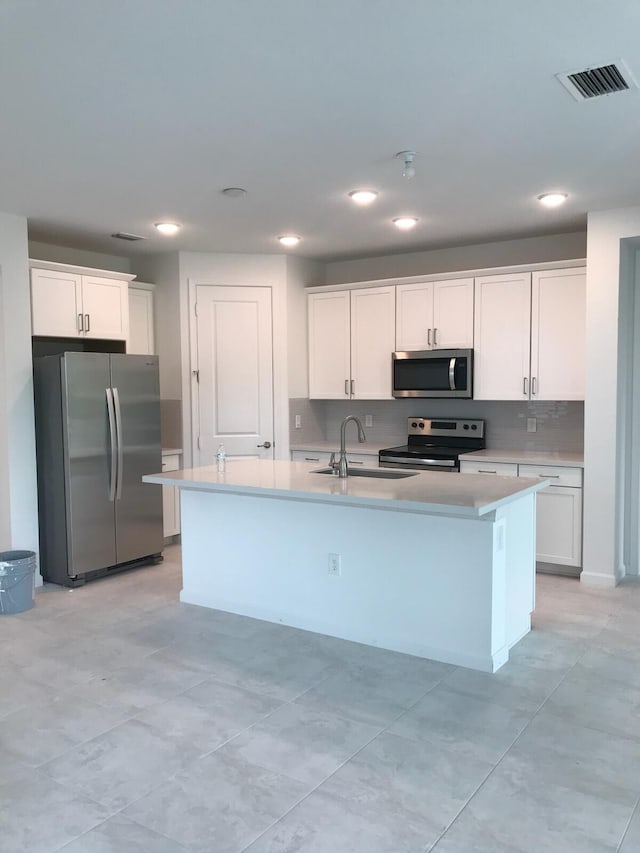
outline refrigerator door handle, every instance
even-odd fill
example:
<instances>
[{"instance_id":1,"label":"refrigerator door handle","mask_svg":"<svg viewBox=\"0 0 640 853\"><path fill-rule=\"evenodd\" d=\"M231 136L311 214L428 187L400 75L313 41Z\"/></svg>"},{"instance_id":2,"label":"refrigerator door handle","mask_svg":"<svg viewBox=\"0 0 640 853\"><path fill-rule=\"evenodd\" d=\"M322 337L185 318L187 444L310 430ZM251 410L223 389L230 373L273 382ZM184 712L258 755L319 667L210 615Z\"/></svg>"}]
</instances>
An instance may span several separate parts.
<instances>
[{"instance_id":1,"label":"refrigerator door handle","mask_svg":"<svg viewBox=\"0 0 640 853\"><path fill-rule=\"evenodd\" d=\"M115 495L116 501L120 499L122 495L123 469L123 455L122 424L121 411L118 388L113 386L112 391L115 407L116 434L117 440L117 469L116 490Z\"/></svg>"},{"instance_id":2,"label":"refrigerator door handle","mask_svg":"<svg viewBox=\"0 0 640 853\"><path fill-rule=\"evenodd\" d=\"M109 501L113 502L115 498L117 471L117 466L116 451L117 443L114 406L112 388L106 388L106 397L109 427L110 461L109 496Z\"/></svg>"}]
</instances>

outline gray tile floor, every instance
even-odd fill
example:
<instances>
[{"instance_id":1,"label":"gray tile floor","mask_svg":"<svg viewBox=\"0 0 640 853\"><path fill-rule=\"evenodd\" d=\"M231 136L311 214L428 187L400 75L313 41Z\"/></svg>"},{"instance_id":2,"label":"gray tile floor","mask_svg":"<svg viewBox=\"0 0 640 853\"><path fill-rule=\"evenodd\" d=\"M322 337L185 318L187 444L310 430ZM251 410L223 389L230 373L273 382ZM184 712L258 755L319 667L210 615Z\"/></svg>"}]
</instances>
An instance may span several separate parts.
<instances>
[{"instance_id":1,"label":"gray tile floor","mask_svg":"<svg viewBox=\"0 0 640 853\"><path fill-rule=\"evenodd\" d=\"M38 593L34 610L0 619L0 850L4 853L174 853L425 853L640 852L640 584L627 584L615 590L589 591L570 579L539 576L534 629L512 652L510 663L493 676L178 603L180 580L179 548L173 546L162 565L104 579L72 592L51 586Z\"/></svg>"}]
</instances>

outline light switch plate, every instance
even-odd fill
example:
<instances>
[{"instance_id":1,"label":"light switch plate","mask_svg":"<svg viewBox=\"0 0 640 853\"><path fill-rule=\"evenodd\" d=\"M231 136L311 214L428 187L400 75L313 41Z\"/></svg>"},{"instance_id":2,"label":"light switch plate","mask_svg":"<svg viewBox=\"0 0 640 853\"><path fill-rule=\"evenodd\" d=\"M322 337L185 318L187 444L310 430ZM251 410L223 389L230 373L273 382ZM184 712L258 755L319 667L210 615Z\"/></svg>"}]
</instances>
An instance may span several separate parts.
<instances>
[{"instance_id":1,"label":"light switch plate","mask_svg":"<svg viewBox=\"0 0 640 853\"><path fill-rule=\"evenodd\" d=\"M296 429L300 429L302 425L301 419L301 415L295 415L295 427Z\"/></svg>"},{"instance_id":2,"label":"light switch plate","mask_svg":"<svg viewBox=\"0 0 640 853\"><path fill-rule=\"evenodd\" d=\"M527 432L536 432L537 428L537 422L536 418L527 418Z\"/></svg>"},{"instance_id":3,"label":"light switch plate","mask_svg":"<svg viewBox=\"0 0 640 853\"><path fill-rule=\"evenodd\" d=\"M373 417L371 414L367 414L366 416L365 414L365 427L373 427Z\"/></svg>"}]
</instances>

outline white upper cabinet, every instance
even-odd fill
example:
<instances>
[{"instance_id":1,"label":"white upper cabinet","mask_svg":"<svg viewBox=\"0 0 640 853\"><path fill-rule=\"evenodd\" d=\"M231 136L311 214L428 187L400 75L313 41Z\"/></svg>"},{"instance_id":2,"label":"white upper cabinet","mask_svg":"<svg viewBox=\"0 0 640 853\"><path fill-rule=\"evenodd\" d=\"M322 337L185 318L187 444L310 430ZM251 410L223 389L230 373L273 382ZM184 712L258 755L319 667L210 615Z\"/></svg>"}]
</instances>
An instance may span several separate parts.
<instances>
[{"instance_id":1,"label":"white upper cabinet","mask_svg":"<svg viewBox=\"0 0 640 853\"><path fill-rule=\"evenodd\" d=\"M355 399L392 399L392 356L395 340L395 286L375 288L351 290L351 396Z\"/></svg>"},{"instance_id":2,"label":"white upper cabinet","mask_svg":"<svg viewBox=\"0 0 640 853\"><path fill-rule=\"evenodd\" d=\"M531 293L531 273L520 274L477 277L475 281L474 389L474 399L503 400L529 399L530 337Z\"/></svg>"},{"instance_id":3,"label":"white upper cabinet","mask_svg":"<svg viewBox=\"0 0 640 853\"><path fill-rule=\"evenodd\" d=\"M474 283L472 278L466 278L401 285L396 287L396 349L400 351L438 349L473 348L474 327L473 323Z\"/></svg>"},{"instance_id":4,"label":"white upper cabinet","mask_svg":"<svg viewBox=\"0 0 640 853\"><path fill-rule=\"evenodd\" d=\"M312 293L308 295L309 329L309 397L315 399L391 399L391 357L395 341L395 288L391 286L330 292Z\"/></svg>"},{"instance_id":5,"label":"white upper cabinet","mask_svg":"<svg viewBox=\"0 0 640 853\"><path fill-rule=\"evenodd\" d=\"M475 341L474 398L479 399L504 400L584 400L585 320L586 276L584 268L570 268L518 274L480 277L475 279Z\"/></svg>"},{"instance_id":6,"label":"white upper cabinet","mask_svg":"<svg viewBox=\"0 0 640 853\"><path fill-rule=\"evenodd\" d=\"M77 337L117 340L127 340L129 327L128 283L134 276L123 274L106 274L94 275L91 270L44 262L36 262L32 264L31 279L32 334L36 336Z\"/></svg>"},{"instance_id":7,"label":"white upper cabinet","mask_svg":"<svg viewBox=\"0 0 640 853\"><path fill-rule=\"evenodd\" d=\"M129 305L129 334L127 342L127 354L155 354L154 325L154 285L135 282L130 285L128 293Z\"/></svg>"},{"instance_id":8,"label":"white upper cabinet","mask_svg":"<svg viewBox=\"0 0 640 853\"><path fill-rule=\"evenodd\" d=\"M532 280L531 399L546 400L583 400L585 385L586 277L584 268L533 272Z\"/></svg>"},{"instance_id":9,"label":"white upper cabinet","mask_svg":"<svg viewBox=\"0 0 640 853\"><path fill-rule=\"evenodd\" d=\"M95 276L82 276L82 289L83 311L85 318L85 336L89 338L95 338L119 340L126 340L128 333L128 282Z\"/></svg>"},{"instance_id":10,"label":"white upper cabinet","mask_svg":"<svg viewBox=\"0 0 640 853\"><path fill-rule=\"evenodd\" d=\"M350 293L346 291L308 294L309 369L309 398L326 399L349 399L350 392Z\"/></svg>"},{"instance_id":11,"label":"white upper cabinet","mask_svg":"<svg viewBox=\"0 0 640 853\"><path fill-rule=\"evenodd\" d=\"M75 337L79 335L82 322L82 278L80 274L65 273L49 270L31 269L31 296L32 334L60 337Z\"/></svg>"}]
</instances>

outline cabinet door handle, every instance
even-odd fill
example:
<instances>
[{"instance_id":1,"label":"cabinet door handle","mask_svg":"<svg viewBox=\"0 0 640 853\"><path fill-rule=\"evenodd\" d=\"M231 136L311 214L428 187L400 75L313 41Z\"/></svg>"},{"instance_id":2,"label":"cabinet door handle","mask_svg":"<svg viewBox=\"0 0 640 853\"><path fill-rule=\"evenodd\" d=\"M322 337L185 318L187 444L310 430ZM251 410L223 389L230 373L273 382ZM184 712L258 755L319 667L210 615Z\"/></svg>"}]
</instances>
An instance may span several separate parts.
<instances>
[{"instance_id":1,"label":"cabinet door handle","mask_svg":"<svg viewBox=\"0 0 640 853\"><path fill-rule=\"evenodd\" d=\"M85 314L86 322L86 328L85 330L87 333L90 332L90 316L87 312L87 314Z\"/></svg>"},{"instance_id":2,"label":"cabinet door handle","mask_svg":"<svg viewBox=\"0 0 640 853\"><path fill-rule=\"evenodd\" d=\"M551 479L559 479L561 475L559 475L538 474L537 476L538 478Z\"/></svg>"},{"instance_id":3,"label":"cabinet door handle","mask_svg":"<svg viewBox=\"0 0 640 853\"><path fill-rule=\"evenodd\" d=\"M78 329L79 333L84 331L83 320L83 314L79 313L78 316Z\"/></svg>"},{"instance_id":4,"label":"cabinet door handle","mask_svg":"<svg viewBox=\"0 0 640 853\"><path fill-rule=\"evenodd\" d=\"M495 470L482 469L478 469L478 473L493 474L497 474L497 471Z\"/></svg>"},{"instance_id":5,"label":"cabinet door handle","mask_svg":"<svg viewBox=\"0 0 640 853\"><path fill-rule=\"evenodd\" d=\"M537 378L532 376L531 381L531 391L532 395L536 395L537 393Z\"/></svg>"},{"instance_id":6,"label":"cabinet door handle","mask_svg":"<svg viewBox=\"0 0 640 853\"><path fill-rule=\"evenodd\" d=\"M353 396L355 393L355 380L353 379L351 379L351 395Z\"/></svg>"},{"instance_id":7,"label":"cabinet door handle","mask_svg":"<svg viewBox=\"0 0 640 853\"><path fill-rule=\"evenodd\" d=\"M345 395L347 395L349 394L348 385L349 380L345 378L344 382L345 388L344 386L344 391Z\"/></svg>"},{"instance_id":8,"label":"cabinet door handle","mask_svg":"<svg viewBox=\"0 0 640 853\"><path fill-rule=\"evenodd\" d=\"M528 381L527 377L524 377L523 380L523 392L522 390L523 395L528 396Z\"/></svg>"},{"instance_id":9,"label":"cabinet door handle","mask_svg":"<svg viewBox=\"0 0 640 853\"><path fill-rule=\"evenodd\" d=\"M309 457L304 457L304 461L308 461L319 462L320 460L319 458Z\"/></svg>"},{"instance_id":10,"label":"cabinet door handle","mask_svg":"<svg viewBox=\"0 0 640 853\"><path fill-rule=\"evenodd\" d=\"M433 343L434 347L437 346L437 328L434 328L433 331Z\"/></svg>"},{"instance_id":11,"label":"cabinet door handle","mask_svg":"<svg viewBox=\"0 0 640 853\"><path fill-rule=\"evenodd\" d=\"M428 346L431 346L431 329L428 329L428 336L427 334L428 340Z\"/></svg>"},{"instance_id":12,"label":"cabinet door handle","mask_svg":"<svg viewBox=\"0 0 640 853\"><path fill-rule=\"evenodd\" d=\"M364 465L364 462L360 460L356 460L348 459L348 464L351 465Z\"/></svg>"}]
</instances>

